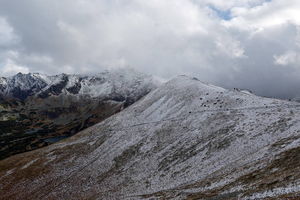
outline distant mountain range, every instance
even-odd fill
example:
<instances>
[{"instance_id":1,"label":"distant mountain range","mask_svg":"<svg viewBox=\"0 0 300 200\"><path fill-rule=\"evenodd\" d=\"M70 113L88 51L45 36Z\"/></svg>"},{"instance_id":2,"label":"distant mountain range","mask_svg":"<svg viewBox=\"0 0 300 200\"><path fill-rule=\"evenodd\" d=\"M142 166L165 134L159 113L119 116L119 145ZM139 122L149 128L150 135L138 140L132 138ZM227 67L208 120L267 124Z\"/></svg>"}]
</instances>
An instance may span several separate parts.
<instances>
[{"instance_id":1,"label":"distant mountain range","mask_svg":"<svg viewBox=\"0 0 300 200\"><path fill-rule=\"evenodd\" d=\"M35 73L24 74L19 73L11 77L0 77L0 160L8 156L48 145L70 136L103 120L135 102L153 89L157 87L158 83L150 76L131 70L120 69L120 70L105 71L96 75L76 75L62 74L51 76Z\"/></svg>"},{"instance_id":2,"label":"distant mountain range","mask_svg":"<svg viewBox=\"0 0 300 200\"><path fill-rule=\"evenodd\" d=\"M64 74L49 76L37 73L33 73L25 74L19 73L11 77L0 77L0 96L4 99L9 99L26 100L27 98L32 96L42 98L46 98L50 96L68 95L89 97L92 98L98 98L102 99L109 98L115 99L118 101L134 101L142 96L146 92L152 89L155 84L153 78L133 70L124 69L122 70L106 71L93 76L89 75L72 75Z\"/></svg>"},{"instance_id":3,"label":"distant mountain range","mask_svg":"<svg viewBox=\"0 0 300 200\"><path fill-rule=\"evenodd\" d=\"M123 199L196 199L299 199L300 189L300 103L261 97L244 91L229 90L199 81L195 78L180 76L158 87L129 107L99 123L63 141L35 151L13 156L4 160L0 161L0 198L5 199Z\"/></svg>"}]
</instances>

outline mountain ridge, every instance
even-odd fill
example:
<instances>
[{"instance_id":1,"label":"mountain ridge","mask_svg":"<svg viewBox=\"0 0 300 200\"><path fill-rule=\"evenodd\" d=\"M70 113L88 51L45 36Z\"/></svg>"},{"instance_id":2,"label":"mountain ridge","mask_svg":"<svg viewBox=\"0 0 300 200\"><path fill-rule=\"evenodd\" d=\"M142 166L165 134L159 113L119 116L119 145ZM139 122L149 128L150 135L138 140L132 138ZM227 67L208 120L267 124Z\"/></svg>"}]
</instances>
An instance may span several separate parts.
<instances>
[{"instance_id":1,"label":"mountain ridge","mask_svg":"<svg viewBox=\"0 0 300 200\"><path fill-rule=\"evenodd\" d=\"M45 98L51 95L60 95L58 94L74 95L89 96L93 98L97 97L98 98L114 92L115 89L117 93L126 97L133 97L135 93L134 90L141 89L138 87L152 87L151 85L159 85L159 82L154 80L152 76L146 75L130 69L117 69L119 70L106 71L99 73L96 75L81 75L71 74L47 75L36 73L31 73L25 74L19 73L10 77L0 77L0 94L2 97L8 97L23 100L30 96L36 95L40 97ZM145 85L140 86L141 83Z\"/></svg>"},{"instance_id":2,"label":"mountain ridge","mask_svg":"<svg viewBox=\"0 0 300 200\"><path fill-rule=\"evenodd\" d=\"M137 102L118 113L72 137L43 149L14 156L0 162L1 196L4 198L17 199L21 196L30 199L67 199L74 198L111 199L217 199L244 199L267 198L280 199L288 197L297 197L300 193L300 177L298 164L300 152L300 116L299 103L261 97L238 91L231 91L215 86L203 83L195 79L184 76L180 76L168 82L154 90Z\"/></svg>"}]
</instances>

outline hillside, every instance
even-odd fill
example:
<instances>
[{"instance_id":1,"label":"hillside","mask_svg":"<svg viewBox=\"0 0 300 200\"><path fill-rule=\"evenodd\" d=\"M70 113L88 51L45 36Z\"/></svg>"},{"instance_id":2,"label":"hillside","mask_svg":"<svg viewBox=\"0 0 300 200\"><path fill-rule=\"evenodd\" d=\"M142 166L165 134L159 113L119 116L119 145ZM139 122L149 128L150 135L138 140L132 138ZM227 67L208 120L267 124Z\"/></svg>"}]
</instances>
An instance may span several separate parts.
<instances>
[{"instance_id":1,"label":"hillside","mask_svg":"<svg viewBox=\"0 0 300 200\"><path fill-rule=\"evenodd\" d=\"M42 149L13 156L0 162L0 199L261 199L265 198L278 199L300 196L300 103L259 97L250 93L236 90L232 91L204 83L194 78L179 76L156 89L137 102L115 115L65 140Z\"/></svg>"}]
</instances>

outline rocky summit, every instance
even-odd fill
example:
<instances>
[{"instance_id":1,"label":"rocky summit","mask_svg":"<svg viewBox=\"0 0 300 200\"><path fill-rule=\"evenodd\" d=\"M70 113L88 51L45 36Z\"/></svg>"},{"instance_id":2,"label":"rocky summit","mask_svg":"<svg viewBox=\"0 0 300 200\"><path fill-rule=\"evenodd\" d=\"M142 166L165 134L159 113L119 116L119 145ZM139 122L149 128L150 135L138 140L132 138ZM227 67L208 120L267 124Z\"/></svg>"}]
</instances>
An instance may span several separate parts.
<instances>
[{"instance_id":1,"label":"rocky summit","mask_svg":"<svg viewBox=\"0 0 300 200\"><path fill-rule=\"evenodd\" d=\"M235 90L228 90L201 82L195 78L180 76L159 87L129 107L99 123L67 139L44 148L10 157L0 161L0 199L143 199L297 199L300 194L300 103L255 96L251 93Z\"/></svg>"},{"instance_id":2,"label":"rocky summit","mask_svg":"<svg viewBox=\"0 0 300 200\"><path fill-rule=\"evenodd\" d=\"M70 75L64 74L49 76L35 73L25 74L19 73L14 76L0 79L0 160L15 154L36 149L48 145L75 134L82 130L95 124L118 112L147 94L153 89L156 88L158 83L150 76L145 75L132 70L127 70L123 69L102 72L96 75Z\"/></svg>"}]
</instances>

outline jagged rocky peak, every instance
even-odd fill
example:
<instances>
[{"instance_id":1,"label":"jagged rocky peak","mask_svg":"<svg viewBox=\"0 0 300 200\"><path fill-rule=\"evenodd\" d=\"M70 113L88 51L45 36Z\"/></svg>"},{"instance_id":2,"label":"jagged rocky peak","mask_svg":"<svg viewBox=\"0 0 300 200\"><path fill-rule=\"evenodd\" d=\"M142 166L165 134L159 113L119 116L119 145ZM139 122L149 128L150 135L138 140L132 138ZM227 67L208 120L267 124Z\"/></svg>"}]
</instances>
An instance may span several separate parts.
<instances>
[{"instance_id":1,"label":"jagged rocky peak","mask_svg":"<svg viewBox=\"0 0 300 200\"><path fill-rule=\"evenodd\" d=\"M37 96L42 98L46 98L53 95L57 96L61 94L70 95L89 96L91 97L104 98L116 95L122 96L122 98L138 98L157 86L158 82L154 81L152 77L135 71L131 69L119 69L117 70L105 71L96 75L76 75L66 74L52 75L50 76L37 73L33 73L25 74L19 73L11 77L4 77L0 78L0 95L3 97L8 97L23 100L30 96Z\"/></svg>"},{"instance_id":2,"label":"jagged rocky peak","mask_svg":"<svg viewBox=\"0 0 300 200\"><path fill-rule=\"evenodd\" d=\"M35 94L38 92L47 85L47 84L39 74L30 74L32 73L26 74L19 73L11 77L7 77L7 78L2 77L0 83L0 94L3 98L4 97L14 98L22 100L26 99L27 97Z\"/></svg>"}]
</instances>

